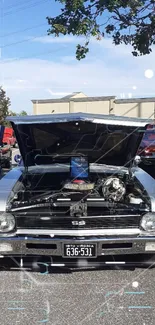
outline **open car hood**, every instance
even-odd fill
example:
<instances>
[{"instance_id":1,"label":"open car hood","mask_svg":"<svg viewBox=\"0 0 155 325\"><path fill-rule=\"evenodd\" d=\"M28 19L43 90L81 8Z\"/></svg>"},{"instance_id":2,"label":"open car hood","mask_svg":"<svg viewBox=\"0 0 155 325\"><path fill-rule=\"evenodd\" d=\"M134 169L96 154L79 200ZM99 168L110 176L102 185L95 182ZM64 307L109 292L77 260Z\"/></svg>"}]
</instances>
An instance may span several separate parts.
<instances>
[{"instance_id":1,"label":"open car hood","mask_svg":"<svg viewBox=\"0 0 155 325\"><path fill-rule=\"evenodd\" d=\"M7 118L11 123L15 133L23 160L25 166L33 166L37 164L49 164L57 162L68 162L71 155L86 155L91 163L107 164L121 166L127 166L131 165L141 141L146 127L150 120L146 120L138 118L131 118L107 115L95 115L84 113L73 113L71 114L61 114L39 115L20 117L9 117Z\"/></svg>"}]
</instances>

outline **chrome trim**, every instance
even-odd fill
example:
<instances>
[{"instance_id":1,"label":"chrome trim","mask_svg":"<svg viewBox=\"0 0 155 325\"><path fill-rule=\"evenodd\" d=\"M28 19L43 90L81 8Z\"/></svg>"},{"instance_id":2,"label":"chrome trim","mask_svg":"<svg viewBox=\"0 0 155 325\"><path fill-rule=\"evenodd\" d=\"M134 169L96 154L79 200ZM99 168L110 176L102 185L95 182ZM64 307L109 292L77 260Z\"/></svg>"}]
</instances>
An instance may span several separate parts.
<instances>
[{"instance_id":1,"label":"chrome trim","mask_svg":"<svg viewBox=\"0 0 155 325\"><path fill-rule=\"evenodd\" d=\"M105 201L105 199L103 198L88 198L85 200L90 201Z\"/></svg>"},{"instance_id":2,"label":"chrome trim","mask_svg":"<svg viewBox=\"0 0 155 325\"><path fill-rule=\"evenodd\" d=\"M130 170L134 173L133 174L137 179L143 186L149 197L151 202L151 211L149 212L155 212L155 180L150 175L140 168L133 168Z\"/></svg>"},{"instance_id":3,"label":"chrome trim","mask_svg":"<svg viewBox=\"0 0 155 325\"><path fill-rule=\"evenodd\" d=\"M71 199L69 198L58 198L57 201L71 201Z\"/></svg>"},{"instance_id":4,"label":"chrome trim","mask_svg":"<svg viewBox=\"0 0 155 325\"><path fill-rule=\"evenodd\" d=\"M141 231L140 230L139 228L135 228L131 229L100 229L82 230L52 230L34 229L18 229L17 232L18 236L19 234L36 235L48 235L53 237L53 235L62 236L62 235L71 236L91 236L110 235L139 235Z\"/></svg>"},{"instance_id":5,"label":"chrome trim","mask_svg":"<svg viewBox=\"0 0 155 325\"><path fill-rule=\"evenodd\" d=\"M66 265L63 263L59 264L61 263L52 263L49 265L54 266L56 266L61 267L62 265L62 267Z\"/></svg>"},{"instance_id":6,"label":"chrome trim","mask_svg":"<svg viewBox=\"0 0 155 325\"><path fill-rule=\"evenodd\" d=\"M153 234L144 233L140 233L140 235L123 237L115 236L111 237L103 236L88 236L90 237L84 236L79 236L78 240L87 241L90 242L90 241L101 242L111 242L109 243L116 242L120 242L125 243L126 241L129 242L140 242L145 240L147 242L155 242L155 233ZM23 235L19 236L15 234L12 236L10 235L6 236L5 234L5 237L0 235L0 241L12 242L16 241L21 242L32 242L37 240L37 242L50 242L52 241L53 243L58 242L68 242L68 237L63 236L62 240L62 235L60 236L49 235L46 239L41 237L42 236L38 237L37 238L38 234L36 234L25 237L25 235ZM77 240L74 237L75 242ZM73 238L72 239L70 235L71 240L73 240Z\"/></svg>"},{"instance_id":7,"label":"chrome trim","mask_svg":"<svg viewBox=\"0 0 155 325\"><path fill-rule=\"evenodd\" d=\"M94 118L93 123L102 124L118 125L123 126L130 126L141 127L145 127L148 123L145 119L143 123L142 121L137 122L139 121L124 120L120 118L120 120L110 119L112 120L104 119L95 119Z\"/></svg>"},{"instance_id":8,"label":"chrome trim","mask_svg":"<svg viewBox=\"0 0 155 325\"><path fill-rule=\"evenodd\" d=\"M16 184L18 180L22 174L22 170L21 172L20 168L14 168L5 175L0 181L0 210L1 212L6 211L7 203L10 198L14 196L13 188Z\"/></svg>"},{"instance_id":9,"label":"chrome trim","mask_svg":"<svg viewBox=\"0 0 155 325\"><path fill-rule=\"evenodd\" d=\"M95 215L87 216L83 216L79 217L79 221L81 219L85 219L98 218L96 219L101 218L118 218L133 217L139 217L142 215L140 214L129 214L125 215L126 214L122 215L101 215L93 216ZM71 218L71 216L66 216L65 218L62 214L61 216L58 217L62 217L66 219ZM15 209L13 209L9 211L10 215L11 213L16 211ZM52 221L52 218L54 218L54 216L49 216L49 217ZM148 213L152 213L150 211L146 211L146 215ZM38 212L35 212L35 215L38 215ZM17 208L17 211L19 210L21 208ZM21 210L23 210L22 207ZM41 217L38 218L41 219ZM42 213L41 211L40 214ZM25 208L26 210L26 207ZM25 216L25 213L24 214Z\"/></svg>"},{"instance_id":10,"label":"chrome trim","mask_svg":"<svg viewBox=\"0 0 155 325\"><path fill-rule=\"evenodd\" d=\"M126 262L121 261L123 262L119 262L115 261L117 262L105 262L105 264L126 264ZM103 252L102 255L104 255Z\"/></svg>"},{"instance_id":11,"label":"chrome trim","mask_svg":"<svg viewBox=\"0 0 155 325\"><path fill-rule=\"evenodd\" d=\"M16 232L15 231L13 232L9 233L11 232L5 233L0 233L0 239L7 238L14 238L16 236Z\"/></svg>"},{"instance_id":12,"label":"chrome trim","mask_svg":"<svg viewBox=\"0 0 155 325\"><path fill-rule=\"evenodd\" d=\"M23 125L30 124L41 124L48 123L46 124L52 123L50 124L57 123L76 122L84 121L94 123L108 124L112 125L133 126L145 126L150 123L152 122L151 118L146 119L140 118L121 116L113 115L112 117L109 115L97 114L83 113L79 112L81 113L75 113L67 114L69 113L59 114L52 114L54 115L49 114L25 116L24 117L20 116L9 116L8 115L7 120L12 122L16 125L25 124Z\"/></svg>"}]
</instances>

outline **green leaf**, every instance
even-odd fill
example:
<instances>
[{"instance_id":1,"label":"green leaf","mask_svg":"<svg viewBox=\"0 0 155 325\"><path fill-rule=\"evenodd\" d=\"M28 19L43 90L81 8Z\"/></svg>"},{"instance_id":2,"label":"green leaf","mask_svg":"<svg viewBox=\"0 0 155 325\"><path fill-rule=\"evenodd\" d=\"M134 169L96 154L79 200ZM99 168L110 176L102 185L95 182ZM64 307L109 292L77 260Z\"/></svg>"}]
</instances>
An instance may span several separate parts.
<instances>
[{"instance_id":1,"label":"green leaf","mask_svg":"<svg viewBox=\"0 0 155 325\"><path fill-rule=\"evenodd\" d=\"M152 46L155 42L155 19L154 8L155 0L88 0L56 0L62 5L61 13L55 17L47 17L48 23L50 27L48 31L48 35L53 34L57 37L61 35L71 35L84 36L86 40L96 36L96 40L100 40L102 36L105 37L110 35L113 42L116 46L123 43L126 45L130 44L134 48L130 51L134 56L150 54ZM77 45L76 56L78 60L85 58L89 50L88 45ZM99 16L101 22L99 26L98 22ZM130 33L130 29L132 30L132 34ZM109 19L107 19L105 13Z\"/></svg>"},{"instance_id":2,"label":"green leaf","mask_svg":"<svg viewBox=\"0 0 155 325\"><path fill-rule=\"evenodd\" d=\"M0 124L5 124L5 119L6 117L9 113L9 108L11 104L10 100L6 95L6 93L2 87L0 85Z\"/></svg>"}]
</instances>

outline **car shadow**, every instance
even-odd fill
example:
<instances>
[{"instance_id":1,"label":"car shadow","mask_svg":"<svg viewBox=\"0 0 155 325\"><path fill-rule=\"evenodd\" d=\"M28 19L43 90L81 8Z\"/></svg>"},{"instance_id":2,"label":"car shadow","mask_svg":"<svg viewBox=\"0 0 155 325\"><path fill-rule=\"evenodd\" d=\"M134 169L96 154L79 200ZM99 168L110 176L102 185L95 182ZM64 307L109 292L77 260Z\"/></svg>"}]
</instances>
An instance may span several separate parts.
<instances>
[{"instance_id":1,"label":"car shadow","mask_svg":"<svg viewBox=\"0 0 155 325\"><path fill-rule=\"evenodd\" d=\"M155 268L155 266L142 265L130 266L120 266L117 265L113 266L105 266L95 267L79 268L61 267L50 267L48 270L48 271L44 269L45 270L38 271L31 269L27 270L29 269L20 268L15 270L14 268L6 267L0 267L0 272L7 272L5 271L12 273L12 272L16 272L18 273L22 271L23 272L34 273L43 274L41 275L60 274L68 274L84 272L88 272L105 271L134 271L137 269L151 269Z\"/></svg>"}]
</instances>

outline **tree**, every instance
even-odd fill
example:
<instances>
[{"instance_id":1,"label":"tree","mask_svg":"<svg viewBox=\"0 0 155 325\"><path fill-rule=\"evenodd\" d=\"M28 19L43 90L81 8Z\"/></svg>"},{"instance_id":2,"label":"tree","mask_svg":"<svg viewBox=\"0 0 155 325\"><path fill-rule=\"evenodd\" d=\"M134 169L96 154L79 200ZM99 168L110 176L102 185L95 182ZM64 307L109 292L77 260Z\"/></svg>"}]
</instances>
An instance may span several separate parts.
<instances>
[{"instance_id":1,"label":"tree","mask_svg":"<svg viewBox=\"0 0 155 325\"><path fill-rule=\"evenodd\" d=\"M21 116L26 116L27 114L27 112L23 110L18 114Z\"/></svg>"},{"instance_id":2,"label":"tree","mask_svg":"<svg viewBox=\"0 0 155 325\"><path fill-rule=\"evenodd\" d=\"M0 85L0 124L5 124L5 119L6 117L9 113L9 107L11 104L10 100L6 95L6 93Z\"/></svg>"},{"instance_id":3,"label":"tree","mask_svg":"<svg viewBox=\"0 0 155 325\"><path fill-rule=\"evenodd\" d=\"M7 115L14 116L26 116L27 114L27 112L23 110L19 113L13 112L14 111L9 111L9 114Z\"/></svg>"},{"instance_id":4,"label":"tree","mask_svg":"<svg viewBox=\"0 0 155 325\"><path fill-rule=\"evenodd\" d=\"M11 116L15 116L18 115L14 112L9 110L8 115Z\"/></svg>"},{"instance_id":5,"label":"tree","mask_svg":"<svg viewBox=\"0 0 155 325\"><path fill-rule=\"evenodd\" d=\"M85 41L83 45L78 44L76 50L76 58L79 60L85 58L89 50L89 43L92 37L95 37L98 41L105 37L110 36L114 44L118 45L123 43L127 45L130 44L132 47L132 54L136 56L149 54L152 50L151 48L155 43L155 0L81 0L55 0L62 4L61 14L55 17L56 18L47 17L48 23L51 27L48 31L48 35L53 34L57 37L61 34L64 35L70 34L78 36L85 36Z\"/></svg>"}]
</instances>

